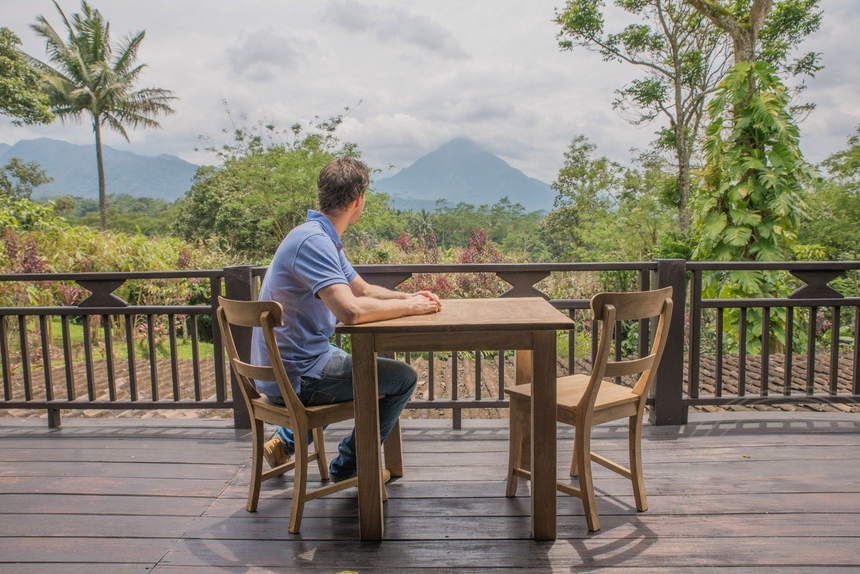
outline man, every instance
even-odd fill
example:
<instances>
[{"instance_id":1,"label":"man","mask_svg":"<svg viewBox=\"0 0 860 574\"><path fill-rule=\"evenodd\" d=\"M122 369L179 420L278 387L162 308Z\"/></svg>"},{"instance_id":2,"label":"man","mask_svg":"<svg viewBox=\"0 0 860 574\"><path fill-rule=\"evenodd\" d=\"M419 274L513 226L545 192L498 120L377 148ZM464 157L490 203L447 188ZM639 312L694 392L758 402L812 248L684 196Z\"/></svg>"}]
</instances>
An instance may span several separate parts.
<instances>
[{"instance_id":1,"label":"man","mask_svg":"<svg viewBox=\"0 0 860 574\"><path fill-rule=\"evenodd\" d=\"M348 226L357 222L363 211L369 179L366 166L356 159L341 158L331 162L321 172L318 179L319 212L309 210L307 222L294 228L279 246L263 281L259 299L279 301L284 309L284 326L274 328L280 354L291 383L302 403L311 406L353 400L352 356L329 343L336 321L353 324L440 311L441 303L437 296L429 291L407 294L368 284L355 271L344 254L340 238ZM417 372L403 362L380 358L377 365L379 393L386 396L379 401L380 439L385 440L411 396L417 381ZM337 482L356 476L355 430L339 444L338 455L330 464L331 479ZM286 463L294 452L293 432L280 426L273 438L265 443L264 456L271 467ZM270 365L261 329L255 328L252 340L252 364ZM257 388L274 402L285 404L276 382L257 381Z\"/></svg>"}]
</instances>

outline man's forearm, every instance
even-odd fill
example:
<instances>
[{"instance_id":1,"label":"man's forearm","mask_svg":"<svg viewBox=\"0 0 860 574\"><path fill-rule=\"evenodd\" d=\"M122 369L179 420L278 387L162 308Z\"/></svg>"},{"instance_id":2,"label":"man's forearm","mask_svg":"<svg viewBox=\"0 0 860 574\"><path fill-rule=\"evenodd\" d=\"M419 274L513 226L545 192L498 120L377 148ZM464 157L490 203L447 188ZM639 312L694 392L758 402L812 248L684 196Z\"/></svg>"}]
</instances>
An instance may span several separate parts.
<instances>
[{"instance_id":1,"label":"man's forearm","mask_svg":"<svg viewBox=\"0 0 860 574\"><path fill-rule=\"evenodd\" d=\"M405 299L383 299L370 296L356 298L350 313L349 321L344 321L350 324L357 324L396 318L410 314L410 305L406 303Z\"/></svg>"},{"instance_id":2,"label":"man's forearm","mask_svg":"<svg viewBox=\"0 0 860 574\"><path fill-rule=\"evenodd\" d=\"M362 295L363 296L378 300L397 300L409 298L409 294L389 289L376 285L369 284Z\"/></svg>"}]
</instances>

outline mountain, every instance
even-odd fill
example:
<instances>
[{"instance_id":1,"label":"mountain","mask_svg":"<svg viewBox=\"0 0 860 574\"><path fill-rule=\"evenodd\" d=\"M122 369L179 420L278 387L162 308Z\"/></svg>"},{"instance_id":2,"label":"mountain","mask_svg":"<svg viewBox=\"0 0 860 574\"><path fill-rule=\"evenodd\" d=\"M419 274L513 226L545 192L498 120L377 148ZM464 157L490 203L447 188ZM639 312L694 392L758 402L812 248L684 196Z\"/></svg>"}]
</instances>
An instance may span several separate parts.
<instances>
[{"instance_id":1,"label":"mountain","mask_svg":"<svg viewBox=\"0 0 860 574\"><path fill-rule=\"evenodd\" d=\"M5 165L13 157L18 157L25 161L37 161L54 181L39 187L34 192L34 199L47 198L67 194L94 199L98 198L98 184L95 145L77 145L47 138L39 138L32 140L23 140L10 147L0 147L0 166ZM106 186L107 194L127 194L136 197L152 197L172 201L183 196L190 186L198 166L171 155L145 156L118 150L107 145L103 146Z\"/></svg>"},{"instance_id":2,"label":"mountain","mask_svg":"<svg viewBox=\"0 0 860 574\"><path fill-rule=\"evenodd\" d=\"M377 181L373 188L391 195L395 207L399 209L432 209L437 199L445 199L451 206L463 201L474 205L493 204L506 196L512 203L520 203L528 210L551 210L555 194L548 184L528 176L508 164L500 158L488 152L475 142L466 138L457 138L446 143L390 177Z\"/></svg>"},{"instance_id":3,"label":"mountain","mask_svg":"<svg viewBox=\"0 0 860 574\"><path fill-rule=\"evenodd\" d=\"M0 155L1 155L7 150L11 148L8 144L0 143Z\"/></svg>"}]
</instances>

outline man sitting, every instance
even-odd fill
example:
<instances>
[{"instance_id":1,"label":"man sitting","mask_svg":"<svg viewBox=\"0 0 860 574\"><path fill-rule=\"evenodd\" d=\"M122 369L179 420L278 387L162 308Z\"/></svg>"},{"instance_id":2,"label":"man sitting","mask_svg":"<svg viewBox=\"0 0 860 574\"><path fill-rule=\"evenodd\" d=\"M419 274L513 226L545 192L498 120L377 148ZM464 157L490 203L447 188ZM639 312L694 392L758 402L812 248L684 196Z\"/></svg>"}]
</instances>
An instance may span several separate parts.
<instances>
[{"instance_id":1,"label":"man sitting","mask_svg":"<svg viewBox=\"0 0 860 574\"><path fill-rule=\"evenodd\" d=\"M356 159L342 158L331 162L321 172L318 179L319 212L310 210L306 222L291 230L278 248L263 281L259 299L279 301L284 309L284 326L275 328L275 335L286 372L301 402L307 407L353 400L352 356L329 343L337 320L350 325L405 316L438 312L441 307L440 299L429 291L407 294L368 284L355 271L344 254L340 238L349 225L356 223L362 214L369 178L366 166ZM380 437L385 440L413 393L418 375L408 364L391 359L378 358L378 393L386 396L379 400ZM354 431L339 444L338 456L330 462L331 479L338 482L357 475ZM294 452L293 431L279 426L274 437L265 443L264 454L269 465L275 467L288 461ZM252 364L270 365L261 329L255 327L252 339ZM258 390L275 403L285 404L275 381L256 381ZM391 475L384 471L385 480Z\"/></svg>"}]
</instances>

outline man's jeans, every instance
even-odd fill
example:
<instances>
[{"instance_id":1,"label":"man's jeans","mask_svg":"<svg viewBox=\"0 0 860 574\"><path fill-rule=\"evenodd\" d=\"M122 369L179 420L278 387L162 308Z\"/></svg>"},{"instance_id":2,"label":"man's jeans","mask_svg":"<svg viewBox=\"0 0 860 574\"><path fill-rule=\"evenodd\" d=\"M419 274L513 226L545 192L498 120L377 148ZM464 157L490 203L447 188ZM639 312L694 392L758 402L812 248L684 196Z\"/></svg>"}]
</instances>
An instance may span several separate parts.
<instances>
[{"instance_id":1,"label":"man's jeans","mask_svg":"<svg viewBox=\"0 0 860 574\"><path fill-rule=\"evenodd\" d=\"M411 396L417 383L417 373L413 368L402 362L391 359L377 358L378 380L378 392L386 396L379 400L380 439L384 442ZM316 406L353 400L352 368L352 356L341 349L333 346L332 354L319 379L303 377L299 399L306 406ZM338 449L339 454L330 464L330 473L335 478L347 478L356 475L355 429L340 442ZM293 432L285 427L278 427L276 434L284 444L288 454L294 454ZM280 404L284 404L281 396L273 397L269 399ZM310 430L308 442L313 442Z\"/></svg>"}]
</instances>

